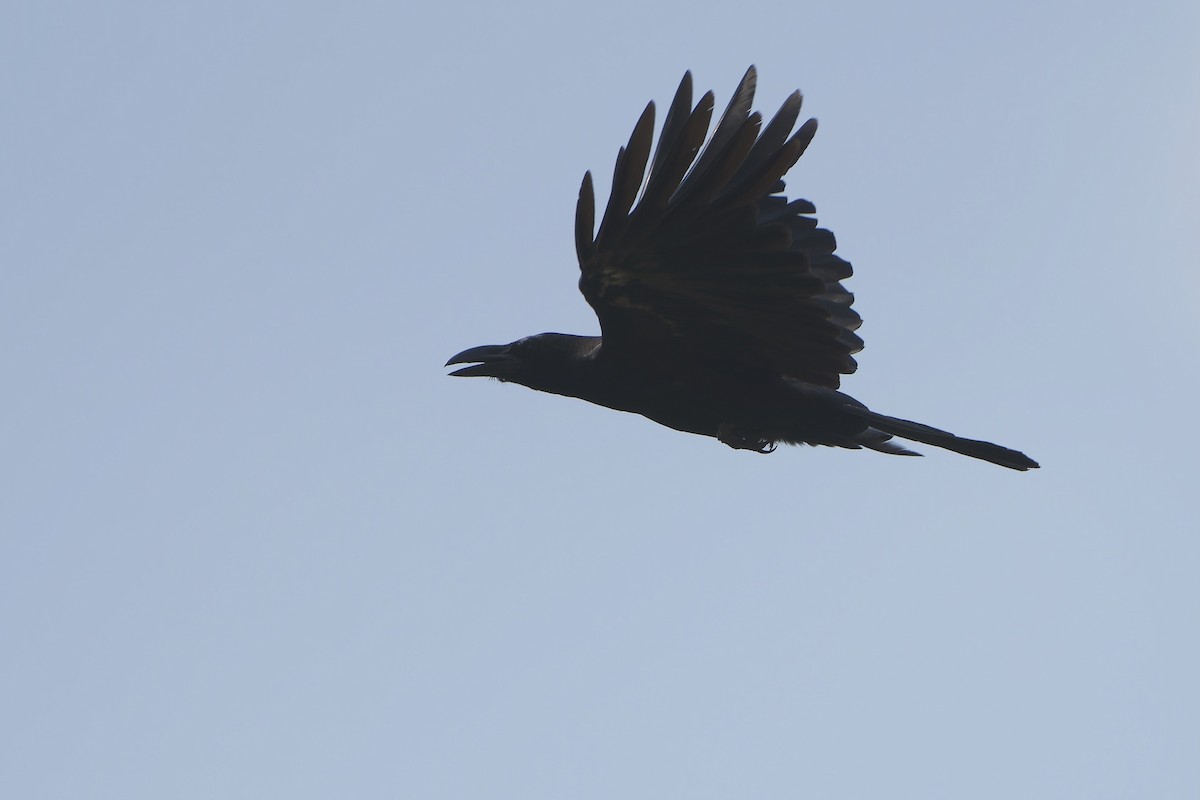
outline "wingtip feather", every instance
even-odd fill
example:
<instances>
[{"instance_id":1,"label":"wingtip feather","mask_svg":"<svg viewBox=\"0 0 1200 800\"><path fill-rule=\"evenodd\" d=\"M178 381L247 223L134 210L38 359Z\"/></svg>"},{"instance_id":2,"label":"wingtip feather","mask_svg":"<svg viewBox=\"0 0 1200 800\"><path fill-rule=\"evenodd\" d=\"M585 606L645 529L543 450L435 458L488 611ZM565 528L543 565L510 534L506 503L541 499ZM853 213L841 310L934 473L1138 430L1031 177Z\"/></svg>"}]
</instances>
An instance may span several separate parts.
<instances>
[{"instance_id":1,"label":"wingtip feather","mask_svg":"<svg viewBox=\"0 0 1200 800\"><path fill-rule=\"evenodd\" d=\"M577 203L575 225L575 240L578 259L581 265L591 256L594 250L595 202L592 176L590 171L586 171L580 187Z\"/></svg>"}]
</instances>

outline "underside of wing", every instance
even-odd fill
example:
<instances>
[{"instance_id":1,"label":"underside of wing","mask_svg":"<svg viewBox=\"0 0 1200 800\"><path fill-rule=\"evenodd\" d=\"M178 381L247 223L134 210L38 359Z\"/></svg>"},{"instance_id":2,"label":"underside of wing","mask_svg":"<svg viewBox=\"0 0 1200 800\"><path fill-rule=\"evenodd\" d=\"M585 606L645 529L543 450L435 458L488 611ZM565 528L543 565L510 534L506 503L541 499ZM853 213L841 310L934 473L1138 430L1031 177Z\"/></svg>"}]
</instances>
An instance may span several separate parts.
<instances>
[{"instance_id":1,"label":"underside of wing","mask_svg":"<svg viewBox=\"0 0 1200 800\"><path fill-rule=\"evenodd\" d=\"M681 358L712 360L767 370L832 388L857 367L851 355L863 346L855 331L861 322L841 281L852 274L851 265L836 255L834 234L817 226L811 202L784 198L782 176L795 164L816 132L816 120L809 120L793 133L801 107L801 94L793 93L764 128L761 115L750 111L756 83L755 69L750 67L706 145L705 140L713 110L713 93L706 93L693 108L691 73L685 74L667 115L651 162L655 106L648 105L617 158L609 201L595 234L595 203L590 172L584 178L577 207L575 238L581 268L580 289L599 317L608 353L665 352Z\"/></svg>"}]
</instances>

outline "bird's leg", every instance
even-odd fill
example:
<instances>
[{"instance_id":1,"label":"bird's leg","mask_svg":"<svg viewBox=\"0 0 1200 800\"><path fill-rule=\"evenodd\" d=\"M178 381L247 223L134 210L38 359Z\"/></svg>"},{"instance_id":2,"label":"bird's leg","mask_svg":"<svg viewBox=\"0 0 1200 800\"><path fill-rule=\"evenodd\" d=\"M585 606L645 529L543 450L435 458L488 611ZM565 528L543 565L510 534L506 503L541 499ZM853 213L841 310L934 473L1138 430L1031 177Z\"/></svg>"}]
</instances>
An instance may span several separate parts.
<instances>
[{"instance_id":1,"label":"bird's leg","mask_svg":"<svg viewBox=\"0 0 1200 800\"><path fill-rule=\"evenodd\" d=\"M721 423L718 428L717 438L721 442L735 449L744 449L763 454L771 453L776 449L777 445L774 441L752 436L748 436L739 431L733 423Z\"/></svg>"}]
</instances>

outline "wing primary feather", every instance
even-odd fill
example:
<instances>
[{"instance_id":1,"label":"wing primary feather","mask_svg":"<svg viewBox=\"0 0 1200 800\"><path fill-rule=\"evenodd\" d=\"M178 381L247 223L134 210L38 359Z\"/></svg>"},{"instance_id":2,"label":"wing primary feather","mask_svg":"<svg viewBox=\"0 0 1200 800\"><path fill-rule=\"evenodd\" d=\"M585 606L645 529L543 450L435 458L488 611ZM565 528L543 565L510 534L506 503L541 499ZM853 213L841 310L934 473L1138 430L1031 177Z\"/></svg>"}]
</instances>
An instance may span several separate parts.
<instances>
[{"instance_id":1,"label":"wing primary feather","mask_svg":"<svg viewBox=\"0 0 1200 800\"><path fill-rule=\"evenodd\" d=\"M672 198L672 213L684 214L707 202L720 193L730 179L735 176L753 147L761 125L761 115L756 112L748 117L733 133L725 138L725 143L720 152L714 154L713 147L715 141L710 141L701 157L706 163L702 170L698 162Z\"/></svg>"},{"instance_id":2,"label":"wing primary feather","mask_svg":"<svg viewBox=\"0 0 1200 800\"><path fill-rule=\"evenodd\" d=\"M595 252L594 240L595 206L593 183L590 171L586 171L580 189L577 204L575 222L575 241L578 260L581 266L593 256Z\"/></svg>"},{"instance_id":3,"label":"wing primary feather","mask_svg":"<svg viewBox=\"0 0 1200 800\"><path fill-rule=\"evenodd\" d=\"M756 168L752 168L748 162L744 167L741 176L731 184L721 198L721 202L733 205L748 202L753 202L764 195L771 193L772 186L782 182L779 178L795 165L811 141L817 129L816 119L810 119L776 151L768 154Z\"/></svg>"},{"instance_id":4,"label":"wing primary feather","mask_svg":"<svg viewBox=\"0 0 1200 800\"><path fill-rule=\"evenodd\" d=\"M724 151L727 144L742 129L742 125L749 115L756 87L757 75L755 68L752 64L744 75L725 110L713 134L700 157L679 189L680 193L688 192L688 184L701 179L710 166Z\"/></svg>"},{"instance_id":5,"label":"wing primary feather","mask_svg":"<svg viewBox=\"0 0 1200 800\"><path fill-rule=\"evenodd\" d=\"M661 181L664 166L674 155L676 140L682 136L689 122L693 84L691 72L687 71L678 88L664 121L647 183L646 197L650 195L655 184Z\"/></svg>"},{"instance_id":6,"label":"wing primary feather","mask_svg":"<svg viewBox=\"0 0 1200 800\"><path fill-rule=\"evenodd\" d=\"M677 193L685 176L693 165L704 141L713 110L714 97L711 91L705 93L689 115L674 146L665 154L661 172L652 175L641 205L662 210Z\"/></svg>"},{"instance_id":7,"label":"wing primary feather","mask_svg":"<svg viewBox=\"0 0 1200 800\"><path fill-rule=\"evenodd\" d=\"M795 155L798 160L804 153L814 137L818 127L818 122L816 118L809 118L791 138L791 141L797 141L800 145L799 152Z\"/></svg>"},{"instance_id":8,"label":"wing primary feather","mask_svg":"<svg viewBox=\"0 0 1200 800\"><path fill-rule=\"evenodd\" d=\"M788 139L797 120L802 106L803 97L799 91L794 91L784 102L776 114L764 129L746 161L745 170L754 170L773 155L783 146Z\"/></svg>"},{"instance_id":9,"label":"wing primary feather","mask_svg":"<svg viewBox=\"0 0 1200 800\"><path fill-rule=\"evenodd\" d=\"M672 196L695 159L705 138L713 107L713 96L711 92L706 93L688 115L687 112L690 96L680 96L684 87L681 83L681 92L677 94L660 139L659 149L642 197L632 214L626 234L629 241L636 242L653 233L659 224ZM666 131L670 127L677 127L678 131L672 138L671 147L667 147Z\"/></svg>"},{"instance_id":10,"label":"wing primary feather","mask_svg":"<svg viewBox=\"0 0 1200 800\"><path fill-rule=\"evenodd\" d=\"M620 149L615 167L611 192L596 240L596 248L603 249L611 243L619 240L628 222L629 212L640 189L649 155L653 134L655 105L651 101L646 107L632 132L627 146Z\"/></svg>"}]
</instances>

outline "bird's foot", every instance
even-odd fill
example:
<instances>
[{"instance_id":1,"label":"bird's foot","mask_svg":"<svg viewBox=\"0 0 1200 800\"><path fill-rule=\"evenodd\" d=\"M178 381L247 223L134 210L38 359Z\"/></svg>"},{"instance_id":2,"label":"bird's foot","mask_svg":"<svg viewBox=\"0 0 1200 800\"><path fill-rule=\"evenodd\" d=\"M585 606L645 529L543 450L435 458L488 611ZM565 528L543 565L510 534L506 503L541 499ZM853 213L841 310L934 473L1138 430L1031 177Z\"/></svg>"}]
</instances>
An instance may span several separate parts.
<instances>
[{"instance_id":1,"label":"bird's foot","mask_svg":"<svg viewBox=\"0 0 1200 800\"><path fill-rule=\"evenodd\" d=\"M724 423L719 425L717 437L719 441L735 449L749 450L762 454L772 453L778 445L774 441L744 434L731 423Z\"/></svg>"}]
</instances>

